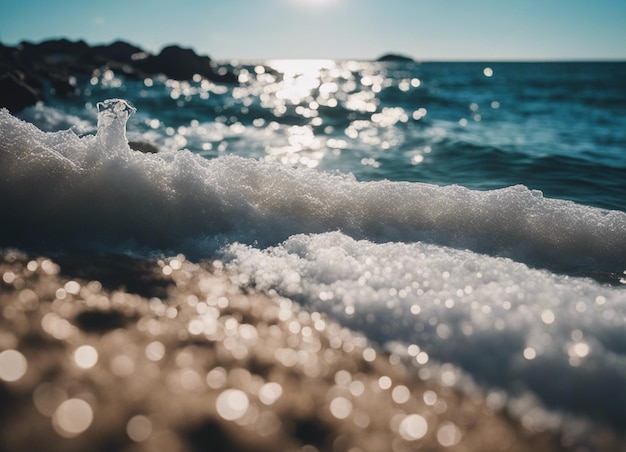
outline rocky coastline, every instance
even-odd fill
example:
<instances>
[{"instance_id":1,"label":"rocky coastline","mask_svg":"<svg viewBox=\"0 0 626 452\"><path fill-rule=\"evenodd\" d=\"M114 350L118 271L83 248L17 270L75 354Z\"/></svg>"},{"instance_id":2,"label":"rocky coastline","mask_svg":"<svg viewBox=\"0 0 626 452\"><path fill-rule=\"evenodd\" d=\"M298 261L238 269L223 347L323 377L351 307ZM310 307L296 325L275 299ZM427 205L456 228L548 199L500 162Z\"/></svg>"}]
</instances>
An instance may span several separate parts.
<instances>
[{"instance_id":1,"label":"rocky coastline","mask_svg":"<svg viewBox=\"0 0 626 452\"><path fill-rule=\"evenodd\" d=\"M90 77L94 72L109 69L120 73L129 78L142 79L159 74L178 80L191 80L196 74L211 81L229 84L237 83L237 76L231 72L216 69L210 57L199 55L191 49L173 45L165 47L156 56L122 40L106 45L89 46L85 41L72 41L65 39L43 41L38 43L23 42L14 47L6 46L0 43L0 108L4 107L14 114L51 96L72 96L77 88L77 80L81 77Z\"/></svg>"},{"instance_id":2,"label":"rocky coastline","mask_svg":"<svg viewBox=\"0 0 626 452\"><path fill-rule=\"evenodd\" d=\"M238 84L238 78L235 73L217 67L209 56L197 54L194 50L175 45L166 46L157 54L152 54L137 46L120 40L108 44L90 45L83 40L73 41L66 39L52 39L36 43L25 41L15 46L7 46L0 43L0 108L6 108L14 114L29 106L45 101L51 96L69 97L76 93L80 77L90 77L95 73L109 69L128 78L140 80L160 74L176 80L192 80L195 75L217 83L230 84ZM402 55L390 53L377 58L376 62L415 62L412 58Z\"/></svg>"}]
</instances>

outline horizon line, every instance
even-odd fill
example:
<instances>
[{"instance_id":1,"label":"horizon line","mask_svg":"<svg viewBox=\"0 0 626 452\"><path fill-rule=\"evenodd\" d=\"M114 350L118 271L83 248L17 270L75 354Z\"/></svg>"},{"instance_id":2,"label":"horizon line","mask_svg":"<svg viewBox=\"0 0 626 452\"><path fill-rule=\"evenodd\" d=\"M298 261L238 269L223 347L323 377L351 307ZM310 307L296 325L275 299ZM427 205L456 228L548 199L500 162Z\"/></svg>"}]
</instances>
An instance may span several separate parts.
<instances>
[{"instance_id":1,"label":"horizon line","mask_svg":"<svg viewBox=\"0 0 626 452\"><path fill-rule=\"evenodd\" d=\"M214 57L209 53L204 53L196 50L196 46L179 43L167 43L162 45L160 49L170 46L177 46L181 48L191 48L198 56L207 56L215 62L227 62L231 64L235 62L258 63L276 60L307 60L311 61L318 60L371 62L382 62L377 60L388 55L392 55L406 58L416 64L427 63L626 63L626 57L601 57L591 56L569 57L532 57L490 58L486 57L472 58L438 57L418 58L402 52L388 51L381 54L376 57L342 57L338 58L318 57ZM74 39L60 36L38 40L22 39L18 42L12 43L4 43L0 38L0 44L9 47L16 47L24 43L30 43L36 45L51 41L64 40L76 43L82 41L90 47L111 45L118 41L138 47L145 51L144 46L123 38L115 38L107 42L90 43L86 38L78 38Z\"/></svg>"}]
</instances>

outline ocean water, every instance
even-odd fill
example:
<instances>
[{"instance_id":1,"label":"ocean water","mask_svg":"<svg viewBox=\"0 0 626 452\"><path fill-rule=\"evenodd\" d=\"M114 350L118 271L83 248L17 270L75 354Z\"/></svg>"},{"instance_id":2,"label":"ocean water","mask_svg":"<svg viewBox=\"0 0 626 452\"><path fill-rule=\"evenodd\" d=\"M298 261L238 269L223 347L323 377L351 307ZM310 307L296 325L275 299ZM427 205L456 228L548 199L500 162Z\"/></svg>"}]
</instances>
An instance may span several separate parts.
<instances>
[{"instance_id":1,"label":"ocean water","mask_svg":"<svg viewBox=\"0 0 626 452\"><path fill-rule=\"evenodd\" d=\"M158 77L135 81L106 70L77 81L77 95L27 109L17 117L0 111L0 244L44 252L110 251L144 257L182 253L192 260L221 259L239 285L293 299L308 309L324 312L379 344L425 367L444 363L453 364L458 381L468 375L487 393L531 408L521 421L539 428L578 419L591 420L623 431L626 427L626 115L626 63L386 63L317 61L224 62L221 69L237 71L240 85L219 85L198 77L187 83ZM131 150L126 140L155 144L160 152L147 154Z\"/></svg>"}]
</instances>

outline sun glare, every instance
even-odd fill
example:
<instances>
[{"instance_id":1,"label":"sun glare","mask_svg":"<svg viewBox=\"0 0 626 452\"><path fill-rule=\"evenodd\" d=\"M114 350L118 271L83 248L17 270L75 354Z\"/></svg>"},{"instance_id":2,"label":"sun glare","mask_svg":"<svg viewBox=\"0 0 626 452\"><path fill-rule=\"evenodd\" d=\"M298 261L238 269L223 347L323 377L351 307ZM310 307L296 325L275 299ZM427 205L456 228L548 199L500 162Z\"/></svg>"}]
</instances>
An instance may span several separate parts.
<instances>
[{"instance_id":1,"label":"sun glare","mask_svg":"<svg viewBox=\"0 0 626 452\"><path fill-rule=\"evenodd\" d=\"M297 4L313 6L320 6L334 3L338 0L294 0Z\"/></svg>"}]
</instances>

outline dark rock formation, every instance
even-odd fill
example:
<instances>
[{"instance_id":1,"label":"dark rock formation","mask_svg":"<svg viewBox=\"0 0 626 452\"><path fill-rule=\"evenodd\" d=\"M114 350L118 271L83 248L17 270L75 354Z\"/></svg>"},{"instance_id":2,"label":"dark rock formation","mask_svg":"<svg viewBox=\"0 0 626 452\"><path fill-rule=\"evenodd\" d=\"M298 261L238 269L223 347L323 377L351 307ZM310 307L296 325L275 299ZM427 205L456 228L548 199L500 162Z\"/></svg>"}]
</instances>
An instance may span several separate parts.
<instances>
[{"instance_id":1,"label":"dark rock formation","mask_svg":"<svg viewBox=\"0 0 626 452\"><path fill-rule=\"evenodd\" d=\"M0 76L0 106L7 108L11 112L19 111L28 106L33 105L43 99L40 91L30 85L26 82L22 73L18 71L12 71Z\"/></svg>"},{"instance_id":2,"label":"dark rock formation","mask_svg":"<svg viewBox=\"0 0 626 452\"><path fill-rule=\"evenodd\" d=\"M206 56L198 56L193 50L174 46L168 46L163 49L158 56L151 56L138 62L136 66L148 73L162 73L170 78L182 80L189 80L196 74L209 78L214 73L211 65L211 59Z\"/></svg>"},{"instance_id":3,"label":"dark rock formation","mask_svg":"<svg viewBox=\"0 0 626 452\"><path fill-rule=\"evenodd\" d=\"M7 47L1 44L0 45L0 77L12 74L25 83L37 91L41 90L43 86L37 74L37 69L32 60L25 54L17 48Z\"/></svg>"},{"instance_id":4,"label":"dark rock formation","mask_svg":"<svg viewBox=\"0 0 626 452\"><path fill-rule=\"evenodd\" d=\"M116 41L109 45L94 46L92 50L96 59L101 58L104 62L112 61L129 64L133 64L134 61L141 57L142 54L148 55L140 48L123 41Z\"/></svg>"},{"instance_id":5,"label":"dark rock formation","mask_svg":"<svg viewBox=\"0 0 626 452\"><path fill-rule=\"evenodd\" d=\"M19 45L19 49L28 57L42 57L49 60L60 59L65 59L69 57L79 58L90 52L90 48L88 44L81 40L75 42L65 39L58 39L45 41L38 44L25 41Z\"/></svg>"},{"instance_id":6,"label":"dark rock formation","mask_svg":"<svg viewBox=\"0 0 626 452\"><path fill-rule=\"evenodd\" d=\"M141 141L129 141L129 145L133 150L138 151L144 153L158 153L159 151L158 147L153 143Z\"/></svg>"},{"instance_id":7,"label":"dark rock formation","mask_svg":"<svg viewBox=\"0 0 626 452\"><path fill-rule=\"evenodd\" d=\"M376 60L376 61L381 62L415 62L412 58L405 56L397 54L385 54Z\"/></svg>"},{"instance_id":8,"label":"dark rock formation","mask_svg":"<svg viewBox=\"0 0 626 452\"><path fill-rule=\"evenodd\" d=\"M57 39L42 42L38 44L23 42L16 47L8 47L0 44L0 107L6 107L13 113L44 99L48 90L55 96L71 96L76 91L76 76L89 76L99 69L106 68L119 72L130 78L140 79L161 73L178 80L191 80L195 74L219 83L237 83L237 77L232 73L215 73L210 57L197 55L193 50L172 46L165 47L158 55L154 56L131 44L119 40L108 45L89 46L85 41L70 41L66 39Z\"/></svg>"}]
</instances>

